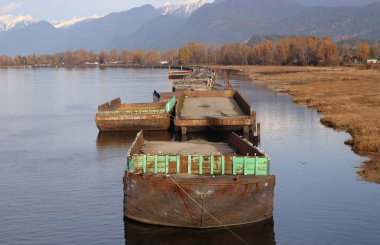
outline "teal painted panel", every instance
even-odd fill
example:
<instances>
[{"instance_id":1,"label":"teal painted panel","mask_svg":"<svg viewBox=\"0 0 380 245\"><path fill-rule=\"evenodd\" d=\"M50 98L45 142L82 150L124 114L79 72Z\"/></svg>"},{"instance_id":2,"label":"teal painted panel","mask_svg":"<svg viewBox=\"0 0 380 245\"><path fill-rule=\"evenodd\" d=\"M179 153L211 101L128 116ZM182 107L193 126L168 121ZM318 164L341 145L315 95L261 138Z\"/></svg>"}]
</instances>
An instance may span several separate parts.
<instances>
[{"instance_id":1,"label":"teal painted panel","mask_svg":"<svg viewBox=\"0 0 380 245\"><path fill-rule=\"evenodd\" d=\"M171 156L167 155L135 155L127 163L127 170L146 173L157 173L161 174L169 172L169 166L171 163L171 171L173 171L173 163L175 167L175 172L179 173L180 165L180 155ZM188 165L188 173L201 174L213 174L217 175L219 174L224 175L226 166L225 157L223 156L212 156L190 155L189 154L187 163ZM268 157L238 157L234 156L232 159L232 169L233 175L270 175L270 163Z\"/></svg>"},{"instance_id":2,"label":"teal painted panel","mask_svg":"<svg viewBox=\"0 0 380 245\"><path fill-rule=\"evenodd\" d=\"M166 113L172 110L173 106L174 107L176 103L176 98L174 97L172 97L167 103L165 107Z\"/></svg>"}]
</instances>

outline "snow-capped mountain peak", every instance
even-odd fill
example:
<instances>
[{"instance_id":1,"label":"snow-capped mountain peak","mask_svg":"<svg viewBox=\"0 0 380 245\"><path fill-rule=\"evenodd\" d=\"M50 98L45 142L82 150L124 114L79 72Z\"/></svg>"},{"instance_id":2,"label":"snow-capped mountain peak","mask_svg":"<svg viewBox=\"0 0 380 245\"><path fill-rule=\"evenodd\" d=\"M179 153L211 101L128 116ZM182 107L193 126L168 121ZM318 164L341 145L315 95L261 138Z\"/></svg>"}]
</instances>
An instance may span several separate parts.
<instances>
[{"instance_id":1,"label":"snow-capped mountain peak","mask_svg":"<svg viewBox=\"0 0 380 245\"><path fill-rule=\"evenodd\" d=\"M21 28L33 23L34 23L34 21L31 15L20 16L8 15L2 15L4 16L0 16L0 32L4 32L15 28Z\"/></svg>"},{"instance_id":2,"label":"snow-capped mountain peak","mask_svg":"<svg viewBox=\"0 0 380 245\"><path fill-rule=\"evenodd\" d=\"M195 11L207 3L214 2L211 0L185 0L185 1L178 3L176 3L166 2L162 8L161 6L158 10L164 15L186 16L189 16Z\"/></svg>"},{"instance_id":3,"label":"snow-capped mountain peak","mask_svg":"<svg viewBox=\"0 0 380 245\"><path fill-rule=\"evenodd\" d=\"M84 17L75 17L71 19L67 20L55 20L51 21L51 24L56 28L66 28L76 24L80 22L86 21L90 21L96 19L102 18L104 16L92 15L94 16Z\"/></svg>"}]
</instances>

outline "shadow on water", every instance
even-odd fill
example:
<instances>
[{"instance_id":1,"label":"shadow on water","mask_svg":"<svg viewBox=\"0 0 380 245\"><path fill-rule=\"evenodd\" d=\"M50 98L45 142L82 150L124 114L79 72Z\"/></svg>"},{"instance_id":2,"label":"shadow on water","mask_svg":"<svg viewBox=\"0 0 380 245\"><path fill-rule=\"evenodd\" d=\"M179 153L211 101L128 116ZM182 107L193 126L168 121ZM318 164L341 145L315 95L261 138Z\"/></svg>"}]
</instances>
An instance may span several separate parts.
<instances>
[{"instance_id":1,"label":"shadow on water","mask_svg":"<svg viewBox=\"0 0 380 245\"><path fill-rule=\"evenodd\" d=\"M133 132L99 132L96 142L97 148L114 148L125 147L127 148L131 146L138 132L139 131ZM172 134L168 131L144 131L144 139L151 141L172 141Z\"/></svg>"},{"instance_id":2,"label":"shadow on water","mask_svg":"<svg viewBox=\"0 0 380 245\"><path fill-rule=\"evenodd\" d=\"M244 244L242 241L225 228L208 229L202 230L167 227L142 224L128 219L124 219L125 237L125 244L131 245L138 244L178 244L191 245L189 244L206 245L213 244L217 245ZM274 222L273 218L258 223L241 226L229 227L230 230L243 239L249 244L272 245L276 244L275 239L274 226Z\"/></svg>"},{"instance_id":3,"label":"shadow on water","mask_svg":"<svg viewBox=\"0 0 380 245\"><path fill-rule=\"evenodd\" d=\"M189 133L186 135L182 135L178 133L167 131L144 131L144 139L148 141L176 141L180 142L193 141L198 141L221 142L227 142L231 134L229 133L212 132L206 133ZM133 132L99 132L97 137L96 144L98 148L116 148L125 147L127 148L131 146L138 132L139 131Z\"/></svg>"}]
</instances>

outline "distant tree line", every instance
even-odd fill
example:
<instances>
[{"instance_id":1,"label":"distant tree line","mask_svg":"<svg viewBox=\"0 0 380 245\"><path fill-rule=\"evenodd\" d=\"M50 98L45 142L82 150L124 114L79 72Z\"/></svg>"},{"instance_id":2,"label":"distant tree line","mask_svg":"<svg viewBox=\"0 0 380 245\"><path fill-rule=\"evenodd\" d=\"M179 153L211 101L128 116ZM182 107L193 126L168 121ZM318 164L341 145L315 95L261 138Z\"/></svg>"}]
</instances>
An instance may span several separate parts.
<instances>
[{"instance_id":1,"label":"distant tree line","mask_svg":"<svg viewBox=\"0 0 380 245\"><path fill-rule=\"evenodd\" d=\"M181 48L177 49L171 49L164 52L158 51L144 51L140 49L132 51L126 50L119 51L115 50L110 51L102 50L97 53L83 49L73 51L68 49L66 52L49 55L39 55L17 56L13 57L5 56L0 56L0 66L59 66L96 65L101 64L109 65L116 64L156 65L163 64L171 65L210 64L233 65L308 65L323 66L336 65L353 62L358 63L364 63L367 58L380 58L380 41L370 45L364 41L358 41L354 43L343 43L337 44L332 42L329 37L314 37L296 36L294 37L286 37L273 40L266 39L259 43L250 45L246 43L242 44L237 43L218 46L213 44L200 43L192 42Z\"/></svg>"}]
</instances>

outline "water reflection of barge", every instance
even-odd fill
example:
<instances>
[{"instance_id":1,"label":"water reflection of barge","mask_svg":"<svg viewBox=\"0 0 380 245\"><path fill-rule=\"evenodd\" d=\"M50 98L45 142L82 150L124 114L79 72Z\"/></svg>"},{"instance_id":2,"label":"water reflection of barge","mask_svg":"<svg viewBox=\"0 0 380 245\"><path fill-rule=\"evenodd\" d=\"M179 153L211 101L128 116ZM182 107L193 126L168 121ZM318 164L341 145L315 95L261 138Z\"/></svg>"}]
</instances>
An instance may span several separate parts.
<instances>
[{"instance_id":1,"label":"water reflection of barge","mask_svg":"<svg viewBox=\"0 0 380 245\"><path fill-rule=\"evenodd\" d=\"M179 143L175 142L151 142L144 140L143 132L139 132L128 154L128 164L124 179L124 215L128 218L145 223L169 226L193 228L208 228L238 225L256 222L272 218L275 178L270 173L268 156L255 146L235 134L231 134L228 143L194 142Z\"/></svg>"},{"instance_id":2,"label":"water reflection of barge","mask_svg":"<svg viewBox=\"0 0 380 245\"><path fill-rule=\"evenodd\" d=\"M222 228L208 229L200 230L148 225L126 219L124 221L125 239L125 243L130 245L137 244L158 244L175 245L179 244L184 245L191 245L195 244L200 245L220 245L243 244L245 243L239 241L236 236ZM273 219L264 220L266 221L240 226L230 227L229 229L237 235L245 240L246 244L275 245L274 223Z\"/></svg>"}]
</instances>

